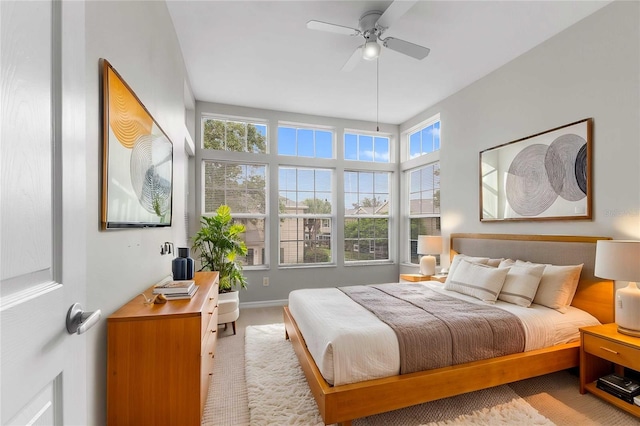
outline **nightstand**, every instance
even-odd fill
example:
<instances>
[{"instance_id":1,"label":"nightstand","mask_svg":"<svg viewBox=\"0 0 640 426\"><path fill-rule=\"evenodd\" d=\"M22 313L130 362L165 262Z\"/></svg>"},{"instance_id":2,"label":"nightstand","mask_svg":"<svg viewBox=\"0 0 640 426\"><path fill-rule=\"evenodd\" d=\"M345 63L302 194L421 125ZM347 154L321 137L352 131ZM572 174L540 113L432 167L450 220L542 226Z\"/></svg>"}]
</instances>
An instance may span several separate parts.
<instances>
[{"instance_id":1,"label":"nightstand","mask_svg":"<svg viewBox=\"0 0 640 426\"><path fill-rule=\"evenodd\" d=\"M433 276L418 274L400 274L399 282L410 282L433 281L438 281L444 283L446 279L446 275L431 275Z\"/></svg>"},{"instance_id":2,"label":"nightstand","mask_svg":"<svg viewBox=\"0 0 640 426\"><path fill-rule=\"evenodd\" d=\"M580 328L581 337L580 360L580 393L589 392L605 400L619 408L640 418L640 407L626 402L597 388L596 383L597 379L614 371L620 375L624 375L624 367L640 372L640 338L625 335L617 332L617 327L615 323Z\"/></svg>"}]
</instances>

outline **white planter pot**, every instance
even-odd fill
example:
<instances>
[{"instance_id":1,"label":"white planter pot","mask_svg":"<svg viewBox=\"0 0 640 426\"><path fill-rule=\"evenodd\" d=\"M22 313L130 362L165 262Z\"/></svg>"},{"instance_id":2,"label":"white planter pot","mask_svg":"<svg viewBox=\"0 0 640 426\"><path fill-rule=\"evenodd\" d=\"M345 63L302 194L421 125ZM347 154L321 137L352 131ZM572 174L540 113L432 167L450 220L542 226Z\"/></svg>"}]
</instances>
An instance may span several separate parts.
<instances>
[{"instance_id":1,"label":"white planter pot","mask_svg":"<svg viewBox=\"0 0 640 426\"><path fill-rule=\"evenodd\" d=\"M239 291L232 291L225 293L219 293L218 304L218 324L225 324L225 328L226 330L226 324L232 323L234 332L235 335L235 322L239 317Z\"/></svg>"}]
</instances>

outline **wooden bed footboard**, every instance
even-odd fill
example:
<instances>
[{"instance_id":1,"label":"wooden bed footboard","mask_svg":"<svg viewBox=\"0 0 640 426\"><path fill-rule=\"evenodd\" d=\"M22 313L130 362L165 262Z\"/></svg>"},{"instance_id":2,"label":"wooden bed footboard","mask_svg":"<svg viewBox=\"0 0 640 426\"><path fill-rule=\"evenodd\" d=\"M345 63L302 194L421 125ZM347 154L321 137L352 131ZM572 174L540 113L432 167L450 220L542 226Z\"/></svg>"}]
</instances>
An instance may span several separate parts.
<instances>
[{"instance_id":1,"label":"wooden bed footboard","mask_svg":"<svg viewBox=\"0 0 640 426\"><path fill-rule=\"evenodd\" d=\"M538 350L415 373L332 387L323 378L311 355L297 326L287 307L284 307L284 320L286 331L306 377L325 424L339 423L347 426L355 419L407 407L418 404L513 382L578 366L579 362L579 341Z\"/></svg>"}]
</instances>

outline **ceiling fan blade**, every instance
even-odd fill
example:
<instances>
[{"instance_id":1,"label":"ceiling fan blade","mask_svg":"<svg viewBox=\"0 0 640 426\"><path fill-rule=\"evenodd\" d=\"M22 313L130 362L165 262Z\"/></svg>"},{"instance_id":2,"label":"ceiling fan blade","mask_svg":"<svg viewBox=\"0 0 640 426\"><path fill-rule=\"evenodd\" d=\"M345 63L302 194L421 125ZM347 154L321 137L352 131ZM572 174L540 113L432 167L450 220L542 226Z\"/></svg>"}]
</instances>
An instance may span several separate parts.
<instances>
[{"instance_id":1,"label":"ceiling fan blade","mask_svg":"<svg viewBox=\"0 0 640 426\"><path fill-rule=\"evenodd\" d=\"M347 35L356 36L362 33L357 29L352 28L320 21L311 20L307 22L307 28L309 29L329 32Z\"/></svg>"},{"instance_id":2,"label":"ceiling fan blade","mask_svg":"<svg viewBox=\"0 0 640 426\"><path fill-rule=\"evenodd\" d=\"M417 0L395 0L384 12L377 21L376 26L380 26L384 28L388 28L398 19L402 16L412 7L417 3Z\"/></svg>"},{"instance_id":3,"label":"ceiling fan blade","mask_svg":"<svg viewBox=\"0 0 640 426\"><path fill-rule=\"evenodd\" d=\"M399 39L388 37L383 42L384 46L390 49L404 54L410 56L419 60L424 59L430 53L430 49L422 46Z\"/></svg>"},{"instance_id":4,"label":"ceiling fan blade","mask_svg":"<svg viewBox=\"0 0 640 426\"><path fill-rule=\"evenodd\" d=\"M363 46L362 45L356 48L351 56L342 68L342 71L347 72L352 71L360 61L362 57L362 50Z\"/></svg>"}]
</instances>

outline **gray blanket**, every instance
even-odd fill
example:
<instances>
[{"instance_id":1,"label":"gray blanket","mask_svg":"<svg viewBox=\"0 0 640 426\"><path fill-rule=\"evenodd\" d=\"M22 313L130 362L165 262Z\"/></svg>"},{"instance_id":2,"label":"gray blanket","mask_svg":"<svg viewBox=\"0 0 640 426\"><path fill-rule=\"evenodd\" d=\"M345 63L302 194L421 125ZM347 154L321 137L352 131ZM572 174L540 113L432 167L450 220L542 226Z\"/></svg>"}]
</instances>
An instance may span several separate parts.
<instances>
[{"instance_id":1,"label":"gray blanket","mask_svg":"<svg viewBox=\"0 0 640 426\"><path fill-rule=\"evenodd\" d=\"M471 303L441 294L420 284L383 284L379 285L339 287L341 291L374 314L393 329L397 335L400 349L401 374L404 374L501 356L524 351L525 344L524 328L517 316L495 307Z\"/></svg>"}]
</instances>

